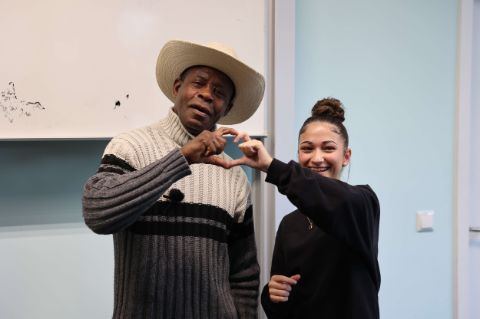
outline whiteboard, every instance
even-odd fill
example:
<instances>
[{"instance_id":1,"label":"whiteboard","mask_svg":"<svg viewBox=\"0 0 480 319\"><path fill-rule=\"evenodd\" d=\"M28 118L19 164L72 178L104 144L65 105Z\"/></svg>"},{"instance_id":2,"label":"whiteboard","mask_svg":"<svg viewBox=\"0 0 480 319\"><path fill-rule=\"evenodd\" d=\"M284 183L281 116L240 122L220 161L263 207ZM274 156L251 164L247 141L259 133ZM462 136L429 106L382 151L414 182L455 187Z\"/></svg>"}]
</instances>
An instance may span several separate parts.
<instances>
[{"instance_id":1,"label":"whiteboard","mask_svg":"<svg viewBox=\"0 0 480 319\"><path fill-rule=\"evenodd\" d=\"M149 124L163 117L172 105L159 89L155 77L155 65L159 51L168 40L175 39L201 43L222 42L235 49L239 58L261 73L265 75L268 30L265 1L253 0L207 0L199 1L177 0L48 0L44 1L26 0L0 2L0 39L2 43L0 53L0 139L73 138L109 138L123 131ZM265 135L265 109L263 101L256 113L248 120L233 127L248 131L253 135Z\"/></svg>"}]
</instances>

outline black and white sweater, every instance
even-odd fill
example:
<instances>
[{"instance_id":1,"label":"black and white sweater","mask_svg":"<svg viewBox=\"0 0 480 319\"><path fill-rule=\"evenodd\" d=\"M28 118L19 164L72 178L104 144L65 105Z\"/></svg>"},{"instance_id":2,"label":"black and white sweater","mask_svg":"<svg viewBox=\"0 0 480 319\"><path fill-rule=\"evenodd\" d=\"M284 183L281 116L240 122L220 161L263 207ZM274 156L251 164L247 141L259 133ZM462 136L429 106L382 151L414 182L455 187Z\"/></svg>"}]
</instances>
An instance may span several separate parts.
<instances>
[{"instance_id":1,"label":"black and white sweater","mask_svg":"<svg viewBox=\"0 0 480 319\"><path fill-rule=\"evenodd\" d=\"M178 149L193 138L184 128L176 114L171 109L167 117L152 125L121 134L111 140L106 148L98 172L86 182L83 197L83 213L86 224L95 232L101 234L113 234L115 262L115 288L113 318L256 318L259 278L259 267L257 262L249 183L241 167L228 170L213 165L201 164L189 165ZM173 188L184 194L184 198L169 195ZM228 158L223 152L221 157Z\"/></svg>"}]
</instances>

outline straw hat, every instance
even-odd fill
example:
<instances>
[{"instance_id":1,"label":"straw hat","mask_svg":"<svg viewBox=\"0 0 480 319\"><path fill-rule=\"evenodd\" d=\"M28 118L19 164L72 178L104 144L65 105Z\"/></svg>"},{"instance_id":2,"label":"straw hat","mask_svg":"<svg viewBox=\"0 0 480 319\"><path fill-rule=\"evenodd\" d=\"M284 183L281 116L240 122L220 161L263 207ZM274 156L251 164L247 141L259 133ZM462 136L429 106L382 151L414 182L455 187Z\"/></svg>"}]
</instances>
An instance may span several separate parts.
<instances>
[{"instance_id":1,"label":"straw hat","mask_svg":"<svg viewBox=\"0 0 480 319\"><path fill-rule=\"evenodd\" d=\"M233 106L226 116L220 119L217 123L227 125L236 124L247 120L257 109L262 100L265 87L264 77L238 59L234 50L219 43L213 43L206 45L201 45L183 41L174 40L166 43L160 52L157 60L156 71L156 76L158 84L163 93L173 102L175 99L173 95L173 84L183 71L192 66L200 65L214 68L224 73L231 79L235 86L236 94L233 102Z\"/></svg>"}]
</instances>

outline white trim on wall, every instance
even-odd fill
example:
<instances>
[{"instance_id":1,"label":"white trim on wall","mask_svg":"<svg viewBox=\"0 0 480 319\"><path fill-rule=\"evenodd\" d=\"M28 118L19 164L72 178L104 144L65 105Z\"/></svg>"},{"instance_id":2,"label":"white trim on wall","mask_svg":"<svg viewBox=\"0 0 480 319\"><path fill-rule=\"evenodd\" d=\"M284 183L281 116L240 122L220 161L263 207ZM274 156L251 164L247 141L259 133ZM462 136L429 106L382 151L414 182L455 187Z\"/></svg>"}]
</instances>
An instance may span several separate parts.
<instances>
[{"instance_id":1,"label":"white trim on wall","mask_svg":"<svg viewBox=\"0 0 480 319\"><path fill-rule=\"evenodd\" d=\"M265 124L267 136L264 140L264 144L274 157L284 160L292 159L290 154L295 150L294 116L295 67L295 0L266 0L268 36L267 46L266 50L268 59L265 66L267 82L265 99ZM284 214L290 210L291 205L286 197L278 193L272 185L264 182L265 174L254 170L252 189L253 194L256 235L258 258L261 269L260 280L260 291L269 280L272 255L279 212ZM266 318L260 305L259 318Z\"/></svg>"},{"instance_id":2,"label":"white trim on wall","mask_svg":"<svg viewBox=\"0 0 480 319\"><path fill-rule=\"evenodd\" d=\"M458 20L457 53L457 84L456 155L455 207L456 215L456 221L454 234L456 239L455 248L455 268L454 318L459 319L470 319L469 280L469 274L470 272L468 260L469 252L469 228L470 198L469 190L470 180L470 142L471 138L470 131L470 110L471 106L472 54L473 28L473 0L459 0Z\"/></svg>"},{"instance_id":3,"label":"white trim on wall","mask_svg":"<svg viewBox=\"0 0 480 319\"><path fill-rule=\"evenodd\" d=\"M275 33L274 38L275 42L274 71L274 89L273 100L274 106L271 113L274 120L274 124L272 130L274 132L271 141L275 158L285 161L293 160L296 153L297 133L295 129L295 59L296 44L295 32L295 17L296 13L295 0L284 0L275 2ZM276 224L275 229L284 215L294 210L294 207L284 195L282 195L275 190L274 195Z\"/></svg>"},{"instance_id":4,"label":"white trim on wall","mask_svg":"<svg viewBox=\"0 0 480 319\"><path fill-rule=\"evenodd\" d=\"M252 170L253 174L252 179L252 199L254 212L255 235L257 246L257 256L260 269L260 292L269 279L270 266L275 234L274 224L275 216L274 207L272 203L273 195L273 187L264 183L265 175L258 170ZM265 111L265 129L267 136L262 138L268 150L271 150L269 141L271 141L273 121L272 117L274 86L272 85L274 74L274 61L275 43L274 39L275 29L275 0L265 0L266 24L267 31L265 45L266 58L265 65L266 90L264 99ZM267 319L259 302L258 309L258 319Z\"/></svg>"}]
</instances>

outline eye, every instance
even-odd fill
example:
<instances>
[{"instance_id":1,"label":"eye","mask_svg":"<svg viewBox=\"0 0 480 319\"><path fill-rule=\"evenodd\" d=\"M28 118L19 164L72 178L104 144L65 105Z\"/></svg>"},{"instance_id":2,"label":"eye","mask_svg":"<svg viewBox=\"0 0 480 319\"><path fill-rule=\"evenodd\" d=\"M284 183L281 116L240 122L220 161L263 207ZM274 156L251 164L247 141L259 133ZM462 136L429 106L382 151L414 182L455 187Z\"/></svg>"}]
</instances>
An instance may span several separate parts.
<instances>
[{"instance_id":1,"label":"eye","mask_svg":"<svg viewBox=\"0 0 480 319\"><path fill-rule=\"evenodd\" d=\"M200 87L202 86L202 82L199 80L194 80L196 81L192 81L192 85L196 87Z\"/></svg>"},{"instance_id":2,"label":"eye","mask_svg":"<svg viewBox=\"0 0 480 319\"><path fill-rule=\"evenodd\" d=\"M222 99L224 99L226 95L224 91L221 88L215 87L213 89L214 94L218 97Z\"/></svg>"},{"instance_id":3,"label":"eye","mask_svg":"<svg viewBox=\"0 0 480 319\"><path fill-rule=\"evenodd\" d=\"M336 147L334 146L327 146L323 148L325 152L334 152L336 149Z\"/></svg>"},{"instance_id":4,"label":"eye","mask_svg":"<svg viewBox=\"0 0 480 319\"><path fill-rule=\"evenodd\" d=\"M199 88L205 86L207 81L206 80L206 79L200 76L199 76L192 78L191 83L195 88Z\"/></svg>"},{"instance_id":5,"label":"eye","mask_svg":"<svg viewBox=\"0 0 480 319\"><path fill-rule=\"evenodd\" d=\"M308 153L312 152L313 148L309 146L302 146L301 148L300 146L300 151L304 153Z\"/></svg>"}]
</instances>

